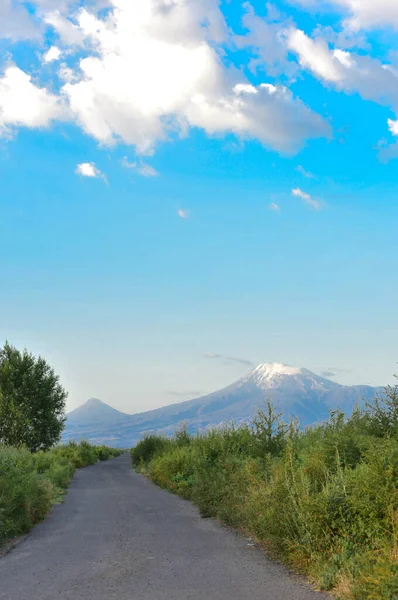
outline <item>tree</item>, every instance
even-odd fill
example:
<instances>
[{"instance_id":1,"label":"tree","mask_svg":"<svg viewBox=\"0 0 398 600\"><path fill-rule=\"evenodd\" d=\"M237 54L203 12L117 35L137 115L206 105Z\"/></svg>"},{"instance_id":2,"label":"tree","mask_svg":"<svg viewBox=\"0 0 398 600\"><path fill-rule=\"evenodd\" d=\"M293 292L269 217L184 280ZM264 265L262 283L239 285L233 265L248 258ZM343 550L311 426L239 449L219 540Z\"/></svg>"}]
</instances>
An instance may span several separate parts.
<instances>
[{"instance_id":1,"label":"tree","mask_svg":"<svg viewBox=\"0 0 398 600\"><path fill-rule=\"evenodd\" d=\"M261 449L261 456L269 453L274 456L278 455L286 445L288 428L287 424L282 421L282 413L277 413L276 407L267 399L265 409L259 409L256 414L253 420L252 429L259 444Z\"/></svg>"},{"instance_id":2,"label":"tree","mask_svg":"<svg viewBox=\"0 0 398 600\"><path fill-rule=\"evenodd\" d=\"M398 384L392 386L388 386L385 388L383 397L377 396L372 403L366 403L367 412L371 433L376 436L379 437L391 436L398 437ZM398 379L398 375L394 375L396 379Z\"/></svg>"},{"instance_id":3,"label":"tree","mask_svg":"<svg viewBox=\"0 0 398 600\"><path fill-rule=\"evenodd\" d=\"M65 405L67 394L59 382L59 378L52 367L41 357L35 357L26 350L21 352L7 342L0 351L0 442L10 445L24 445L33 452L53 446L60 438L65 425Z\"/></svg>"}]
</instances>

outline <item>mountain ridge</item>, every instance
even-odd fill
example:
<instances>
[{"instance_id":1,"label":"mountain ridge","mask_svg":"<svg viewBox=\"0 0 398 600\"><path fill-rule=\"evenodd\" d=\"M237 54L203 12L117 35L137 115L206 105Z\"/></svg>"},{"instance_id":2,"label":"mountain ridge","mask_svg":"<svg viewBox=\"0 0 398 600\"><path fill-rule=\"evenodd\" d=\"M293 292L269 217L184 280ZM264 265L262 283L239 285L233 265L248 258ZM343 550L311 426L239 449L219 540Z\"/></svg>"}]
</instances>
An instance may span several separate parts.
<instances>
[{"instance_id":1,"label":"mountain ridge","mask_svg":"<svg viewBox=\"0 0 398 600\"><path fill-rule=\"evenodd\" d=\"M283 415L285 419L298 418L303 426L327 419L330 411L339 408L345 412L351 412L355 404L363 399L368 401L383 388L359 385L355 386L346 386L315 374L307 369L287 366L280 363L265 363L258 366L245 376L223 389L213 392L202 397L131 415L118 411L96 399L91 399L68 415L64 440L88 438L91 442L115 444L124 447L133 445L144 435L151 432L170 435L179 423L185 422L189 430L193 432L222 424L233 420L238 424L251 420L258 409L269 399Z\"/></svg>"}]
</instances>

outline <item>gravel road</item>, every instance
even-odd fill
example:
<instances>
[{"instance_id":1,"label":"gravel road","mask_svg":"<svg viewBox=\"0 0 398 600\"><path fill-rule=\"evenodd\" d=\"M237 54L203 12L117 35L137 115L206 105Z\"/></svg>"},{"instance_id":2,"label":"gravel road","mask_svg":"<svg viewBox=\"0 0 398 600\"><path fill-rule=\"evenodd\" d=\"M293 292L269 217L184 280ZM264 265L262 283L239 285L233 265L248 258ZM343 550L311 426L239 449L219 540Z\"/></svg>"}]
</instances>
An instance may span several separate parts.
<instances>
[{"instance_id":1,"label":"gravel road","mask_svg":"<svg viewBox=\"0 0 398 600\"><path fill-rule=\"evenodd\" d=\"M307 600L322 600L330 596L315 592L300 579L292 575L282 566L270 560L247 539L209 519L201 519L197 511L191 504L161 490L131 470L130 457L126 454L118 458L79 471L72 483L64 503L54 509L48 519L36 527L26 539L0 560L0 600L7 600Z\"/></svg>"}]
</instances>

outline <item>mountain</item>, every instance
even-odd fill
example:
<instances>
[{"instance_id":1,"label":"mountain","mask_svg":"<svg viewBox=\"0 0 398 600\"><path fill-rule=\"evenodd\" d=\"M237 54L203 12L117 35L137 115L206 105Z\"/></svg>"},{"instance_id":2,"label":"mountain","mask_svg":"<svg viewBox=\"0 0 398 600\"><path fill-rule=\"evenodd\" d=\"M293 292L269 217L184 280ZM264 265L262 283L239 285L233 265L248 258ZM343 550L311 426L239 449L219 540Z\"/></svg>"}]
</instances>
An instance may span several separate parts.
<instances>
[{"instance_id":1,"label":"mountain","mask_svg":"<svg viewBox=\"0 0 398 600\"><path fill-rule=\"evenodd\" d=\"M246 376L226 388L197 399L130 416L120 412L95 399L90 400L68 415L64 440L87 438L94 443L105 443L116 446L127 447L134 445L145 433L156 432L166 435L171 434L179 423L184 422L191 432L215 426L234 420L237 424L250 421L258 409L269 399L274 403L285 418L298 417L302 425L308 425L327 419L330 411L339 408L347 413L351 412L355 404L364 400L369 400L383 389L366 386L345 386L319 376L306 369L291 367L277 363L269 363L260 365Z\"/></svg>"},{"instance_id":2,"label":"mountain","mask_svg":"<svg viewBox=\"0 0 398 600\"><path fill-rule=\"evenodd\" d=\"M100 400L95 398L91 398L84 404L68 414L68 425L77 425L77 426L94 424L99 425L106 425L120 422L131 417L131 416L117 410L104 403Z\"/></svg>"},{"instance_id":3,"label":"mountain","mask_svg":"<svg viewBox=\"0 0 398 600\"><path fill-rule=\"evenodd\" d=\"M105 430L111 428L116 428L122 423L130 420L131 416L115 409L95 398L91 398L81 406L67 414L67 425L65 435L68 439L80 439L85 438L92 439L93 434L95 436L96 432Z\"/></svg>"}]
</instances>

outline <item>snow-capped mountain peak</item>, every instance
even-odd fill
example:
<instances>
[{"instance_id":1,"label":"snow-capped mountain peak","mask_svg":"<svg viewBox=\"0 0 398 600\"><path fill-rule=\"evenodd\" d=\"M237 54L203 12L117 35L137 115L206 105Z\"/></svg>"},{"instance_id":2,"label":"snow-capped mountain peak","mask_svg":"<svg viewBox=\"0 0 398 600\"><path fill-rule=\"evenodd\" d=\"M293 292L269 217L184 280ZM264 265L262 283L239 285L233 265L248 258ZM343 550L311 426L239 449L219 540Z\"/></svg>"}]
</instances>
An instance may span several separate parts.
<instances>
[{"instance_id":1,"label":"snow-capped mountain peak","mask_svg":"<svg viewBox=\"0 0 398 600\"><path fill-rule=\"evenodd\" d=\"M258 366L252 373L254 375L260 376L264 379L269 379L275 376L280 375L296 375L301 373L302 369L295 367L293 367L279 363L266 363Z\"/></svg>"},{"instance_id":2,"label":"snow-capped mountain peak","mask_svg":"<svg viewBox=\"0 0 398 600\"><path fill-rule=\"evenodd\" d=\"M279 363L266 363L258 366L248 375L246 379L251 381L260 386L270 384L272 380L278 380L281 378L292 376L296 376L302 374L303 370L299 368L289 366Z\"/></svg>"},{"instance_id":3,"label":"snow-capped mountain peak","mask_svg":"<svg viewBox=\"0 0 398 600\"><path fill-rule=\"evenodd\" d=\"M95 443L108 443L129 448L146 434L156 432L162 435L172 435L178 423L185 422L191 432L200 431L234 421L237 425L250 422L258 409L264 409L265 402L269 400L283 416L287 422L291 417L298 418L303 427L327 419L331 410L340 409L349 415L356 403L372 399L376 393L380 393L383 389L364 386L345 386L320 376L307 369L288 366L278 363L260 364L246 376L227 387L202 397L143 413L130 416L121 413L96 401L92 401L68 415L68 422L64 440L89 438Z\"/></svg>"},{"instance_id":4,"label":"snow-capped mountain peak","mask_svg":"<svg viewBox=\"0 0 398 600\"><path fill-rule=\"evenodd\" d=\"M339 387L339 384L319 376L309 370L278 363L266 363L258 366L245 377L241 381L243 385L249 383L264 391L272 389L284 389L293 387L303 390L316 389L323 392L324 390Z\"/></svg>"}]
</instances>

